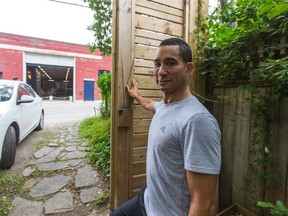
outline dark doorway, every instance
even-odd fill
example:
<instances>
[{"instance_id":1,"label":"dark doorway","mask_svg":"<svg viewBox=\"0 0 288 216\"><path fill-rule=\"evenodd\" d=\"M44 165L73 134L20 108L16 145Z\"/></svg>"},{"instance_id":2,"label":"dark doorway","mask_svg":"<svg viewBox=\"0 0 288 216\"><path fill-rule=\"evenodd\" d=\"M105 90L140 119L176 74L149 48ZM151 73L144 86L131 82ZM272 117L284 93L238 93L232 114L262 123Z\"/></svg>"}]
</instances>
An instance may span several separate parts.
<instances>
[{"instance_id":1,"label":"dark doorway","mask_svg":"<svg viewBox=\"0 0 288 216\"><path fill-rule=\"evenodd\" d=\"M35 64L27 64L26 67L27 71L26 72L26 79L28 84L43 98L51 96L56 99L69 99L70 96L73 96L73 67L63 66L59 66Z\"/></svg>"}]
</instances>

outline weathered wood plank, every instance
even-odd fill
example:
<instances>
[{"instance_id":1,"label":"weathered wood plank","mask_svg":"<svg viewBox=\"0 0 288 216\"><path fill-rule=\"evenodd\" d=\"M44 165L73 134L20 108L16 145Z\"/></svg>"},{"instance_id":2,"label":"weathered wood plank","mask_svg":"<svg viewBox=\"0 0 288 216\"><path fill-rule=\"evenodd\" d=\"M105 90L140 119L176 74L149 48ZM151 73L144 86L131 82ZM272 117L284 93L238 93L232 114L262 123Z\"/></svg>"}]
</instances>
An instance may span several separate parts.
<instances>
[{"instance_id":1,"label":"weathered wood plank","mask_svg":"<svg viewBox=\"0 0 288 216\"><path fill-rule=\"evenodd\" d=\"M151 9L157 10L160 11L166 11L166 13L174 15L179 17L183 17L183 9L177 5L177 7L173 8L169 6L169 7L158 3L158 1L156 2L144 0L136 0L136 7L137 5ZM165 17L165 13L164 16L162 17Z\"/></svg>"},{"instance_id":2,"label":"weathered wood plank","mask_svg":"<svg viewBox=\"0 0 288 216\"><path fill-rule=\"evenodd\" d=\"M133 181L133 187L132 185L133 189L132 192L134 195L134 196L138 194L140 190L140 188L142 188L146 183L146 175L144 174L142 175L137 175L132 177Z\"/></svg>"},{"instance_id":3,"label":"weathered wood plank","mask_svg":"<svg viewBox=\"0 0 288 216\"><path fill-rule=\"evenodd\" d=\"M132 0L128 0L124 5L123 2L117 1L113 1L113 7L119 9L113 11L113 28L113 32L118 34L113 34L112 67L112 91L111 122L111 176L110 185L111 191L110 208L112 209L116 208L131 197L132 192L131 187L132 173L131 175L132 165L130 159L132 156L132 144L131 142L133 133L132 131L132 117L131 122L127 122L127 125L131 125L130 127L119 127L119 109L129 109L131 101L127 93L124 89L124 83L131 75L133 78L133 71L129 74L134 57L134 30L132 28L124 29L123 26L134 26L134 13ZM127 38L127 34L132 36Z\"/></svg>"},{"instance_id":4,"label":"weathered wood plank","mask_svg":"<svg viewBox=\"0 0 288 216\"><path fill-rule=\"evenodd\" d=\"M135 67L134 72L134 74L141 75L147 75L153 77L154 77L154 68L139 67Z\"/></svg>"},{"instance_id":5,"label":"weathered wood plank","mask_svg":"<svg viewBox=\"0 0 288 216\"><path fill-rule=\"evenodd\" d=\"M132 176L138 175L142 175L146 173L146 162L133 162L132 169Z\"/></svg>"},{"instance_id":6,"label":"weathered wood plank","mask_svg":"<svg viewBox=\"0 0 288 216\"><path fill-rule=\"evenodd\" d=\"M147 148L146 146L144 147L139 147L133 148L133 162L146 162L146 158Z\"/></svg>"},{"instance_id":7,"label":"weathered wood plank","mask_svg":"<svg viewBox=\"0 0 288 216\"><path fill-rule=\"evenodd\" d=\"M143 37L139 36L136 36L135 39L135 43L138 44L150 46L158 47L160 43L160 41L153 39Z\"/></svg>"},{"instance_id":8,"label":"weathered wood plank","mask_svg":"<svg viewBox=\"0 0 288 216\"><path fill-rule=\"evenodd\" d=\"M139 58L144 59L152 60L154 61L156 50L157 52L157 48L156 47L148 46L141 45L135 44L135 57L141 59Z\"/></svg>"},{"instance_id":9,"label":"weathered wood plank","mask_svg":"<svg viewBox=\"0 0 288 216\"><path fill-rule=\"evenodd\" d=\"M151 76L140 75L136 75L135 73L134 79L138 82L138 88L141 89L154 89L159 90L159 88L156 83L155 80L155 78Z\"/></svg>"},{"instance_id":10,"label":"weathered wood plank","mask_svg":"<svg viewBox=\"0 0 288 216\"><path fill-rule=\"evenodd\" d=\"M250 132L250 94L247 89L238 89L240 90L235 89L236 93L236 101L235 107L236 105L235 116L235 125L236 131L235 129L234 146L233 153L234 159L232 171L232 177L233 175L232 182L233 182L232 187L232 199L234 203L246 203L246 192L247 194L246 186L248 174L248 162L249 154Z\"/></svg>"},{"instance_id":11,"label":"weathered wood plank","mask_svg":"<svg viewBox=\"0 0 288 216\"><path fill-rule=\"evenodd\" d=\"M164 19L158 20L151 17L144 16L137 14L136 15L136 28L140 28L152 31L158 32L175 36L182 37L184 32L184 30L183 25L178 24L170 22Z\"/></svg>"},{"instance_id":12,"label":"weathered wood plank","mask_svg":"<svg viewBox=\"0 0 288 216\"><path fill-rule=\"evenodd\" d=\"M150 90L140 89L139 91L140 95L142 95L146 97L148 97L157 101L159 101L163 99L163 93L159 90L155 90L157 89Z\"/></svg>"},{"instance_id":13,"label":"weathered wood plank","mask_svg":"<svg viewBox=\"0 0 288 216\"><path fill-rule=\"evenodd\" d=\"M146 38L148 38L152 40L158 41L158 43L155 42L154 46L159 46L160 42L163 40L171 37L171 35L167 35L163 33L157 33L154 31L149 31L144 29L136 28L135 31L135 36Z\"/></svg>"},{"instance_id":14,"label":"weathered wood plank","mask_svg":"<svg viewBox=\"0 0 288 216\"><path fill-rule=\"evenodd\" d=\"M175 0L171 1L163 0L151 0L151 2L154 2L158 4L162 4L167 6L176 8L182 10L184 10L185 2L184 0Z\"/></svg>"},{"instance_id":15,"label":"weathered wood plank","mask_svg":"<svg viewBox=\"0 0 288 216\"><path fill-rule=\"evenodd\" d=\"M146 127L146 128L145 132L138 133L133 135L133 147L143 147L147 146L148 134L148 129L150 125L151 121L152 120L139 120L135 119L134 122L135 122L134 125L140 124L140 127ZM143 121L144 123L140 122ZM142 124L144 125L141 125ZM135 130L134 131L135 133Z\"/></svg>"},{"instance_id":16,"label":"weathered wood plank","mask_svg":"<svg viewBox=\"0 0 288 216\"><path fill-rule=\"evenodd\" d=\"M153 115L151 112L145 109L139 105L135 105L133 109L134 117L134 119L151 119Z\"/></svg>"},{"instance_id":17,"label":"weathered wood plank","mask_svg":"<svg viewBox=\"0 0 288 216\"><path fill-rule=\"evenodd\" d=\"M273 148L269 149L268 157L272 155L274 159L272 166L273 174L277 174L278 180L276 181L271 181L268 187L267 191L265 195L265 199L270 201L274 203L278 200L284 201L288 202L287 196L288 190L288 180L287 182L288 176L288 147L287 149L288 131L288 97L284 97L281 102L279 107L276 107L274 111L274 116L272 116L271 126L270 126L272 137Z\"/></svg>"},{"instance_id":18,"label":"weathered wood plank","mask_svg":"<svg viewBox=\"0 0 288 216\"><path fill-rule=\"evenodd\" d=\"M223 109L222 136L222 156L224 159L222 163L221 170L219 190L219 198L221 201L220 205L225 208L232 204L232 177L231 173L233 173L233 167L234 157L233 153L235 132L236 128L235 127L235 120L236 122L235 116L236 104L235 89L225 89L224 95L228 95L230 99L226 101L223 105Z\"/></svg>"},{"instance_id":19,"label":"weathered wood plank","mask_svg":"<svg viewBox=\"0 0 288 216\"><path fill-rule=\"evenodd\" d=\"M134 66L137 67L142 67L153 68L154 64L154 62L150 60L139 59L135 59Z\"/></svg>"},{"instance_id":20,"label":"weathered wood plank","mask_svg":"<svg viewBox=\"0 0 288 216\"><path fill-rule=\"evenodd\" d=\"M177 23L179 24L183 24L183 16L181 16L181 17L169 14L167 11L163 10L162 11L156 10L154 8L152 9L136 5L136 10L135 8L137 14L151 16L153 17L163 19L161 18L165 17L165 19L171 22Z\"/></svg>"}]
</instances>

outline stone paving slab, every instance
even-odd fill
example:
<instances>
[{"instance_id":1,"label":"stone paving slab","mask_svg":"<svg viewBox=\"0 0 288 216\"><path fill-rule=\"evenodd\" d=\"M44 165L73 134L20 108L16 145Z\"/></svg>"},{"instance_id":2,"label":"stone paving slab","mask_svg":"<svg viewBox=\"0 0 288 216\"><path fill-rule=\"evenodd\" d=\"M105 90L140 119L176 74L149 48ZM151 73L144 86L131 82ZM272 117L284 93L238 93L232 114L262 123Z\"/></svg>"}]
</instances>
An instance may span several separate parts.
<instances>
[{"instance_id":1,"label":"stone paving slab","mask_svg":"<svg viewBox=\"0 0 288 216\"><path fill-rule=\"evenodd\" d=\"M85 157L85 155L88 153L80 151L76 150L77 151L73 151L66 154L63 158L64 159L77 159Z\"/></svg>"},{"instance_id":2,"label":"stone paving slab","mask_svg":"<svg viewBox=\"0 0 288 216\"><path fill-rule=\"evenodd\" d=\"M37 165L38 169L41 171L52 171L64 169L64 168L75 167L84 161L83 159L77 159L75 160L62 161L56 162L42 163Z\"/></svg>"},{"instance_id":3,"label":"stone paving slab","mask_svg":"<svg viewBox=\"0 0 288 216\"><path fill-rule=\"evenodd\" d=\"M42 215L43 207L43 202L31 201L24 199L20 197L16 197L13 201L12 206L15 208L10 212L9 216L40 216Z\"/></svg>"},{"instance_id":4,"label":"stone paving slab","mask_svg":"<svg viewBox=\"0 0 288 216\"><path fill-rule=\"evenodd\" d=\"M33 154L34 157L37 158L37 159L42 157L48 154L55 149L47 146L46 146L42 148L41 149L34 153Z\"/></svg>"},{"instance_id":5,"label":"stone paving slab","mask_svg":"<svg viewBox=\"0 0 288 216\"><path fill-rule=\"evenodd\" d=\"M44 163L51 162L55 160L56 160L57 156L65 149L64 147L61 147L54 149L46 155L40 158L39 158L35 161L31 162L31 164L35 164Z\"/></svg>"},{"instance_id":6,"label":"stone paving slab","mask_svg":"<svg viewBox=\"0 0 288 216\"><path fill-rule=\"evenodd\" d=\"M47 196L47 195L55 193L68 184L72 179L72 177L68 176L60 175L58 176L54 176L49 178L45 178L41 181L31 188L31 192L29 193L32 197L36 197Z\"/></svg>"},{"instance_id":7,"label":"stone paving slab","mask_svg":"<svg viewBox=\"0 0 288 216\"><path fill-rule=\"evenodd\" d=\"M85 204L90 202L96 200L98 196L101 191L98 187L94 187L92 188L82 189L80 192L80 200Z\"/></svg>"},{"instance_id":8,"label":"stone paving slab","mask_svg":"<svg viewBox=\"0 0 288 216\"><path fill-rule=\"evenodd\" d=\"M83 167L78 169L78 172L76 176L75 177L75 187L78 188L87 187L96 185L98 178L98 173L89 165L87 165Z\"/></svg>"},{"instance_id":9,"label":"stone paving slab","mask_svg":"<svg viewBox=\"0 0 288 216\"><path fill-rule=\"evenodd\" d=\"M71 211L74 209L73 204L73 195L68 191L63 193L60 192L56 194L56 195L49 199L44 203L45 212L46 214L50 214L61 213Z\"/></svg>"}]
</instances>

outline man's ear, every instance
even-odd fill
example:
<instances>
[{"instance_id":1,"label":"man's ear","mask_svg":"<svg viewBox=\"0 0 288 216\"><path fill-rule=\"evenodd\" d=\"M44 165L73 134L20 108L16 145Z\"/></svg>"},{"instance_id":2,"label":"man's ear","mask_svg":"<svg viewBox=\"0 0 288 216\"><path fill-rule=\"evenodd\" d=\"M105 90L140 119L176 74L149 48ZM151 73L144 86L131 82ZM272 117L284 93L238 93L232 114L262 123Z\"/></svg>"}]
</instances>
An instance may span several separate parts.
<instances>
[{"instance_id":1,"label":"man's ear","mask_svg":"<svg viewBox=\"0 0 288 216\"><path fill-rule=\"evenodd\" d=\"M192 73L194 66L192 62L188 62L187 64L186 62L187 71L187 75L193 74Z\"/></svg>"}]
</instances>

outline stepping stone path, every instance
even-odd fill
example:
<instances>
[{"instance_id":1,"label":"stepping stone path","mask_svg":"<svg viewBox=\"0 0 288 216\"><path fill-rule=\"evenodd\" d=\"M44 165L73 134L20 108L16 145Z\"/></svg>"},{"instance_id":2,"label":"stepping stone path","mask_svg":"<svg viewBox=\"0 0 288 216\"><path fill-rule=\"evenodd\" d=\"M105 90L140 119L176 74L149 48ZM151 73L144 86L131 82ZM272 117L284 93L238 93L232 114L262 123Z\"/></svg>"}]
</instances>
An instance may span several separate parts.
<instances>
[{"instance_id":1,"label":"stepping stone path","mask_svg":"<svg viewBox=\"0 0 288 216\"><path fill-rule=\"evenodd\" d=\"M103 181L96 170L90 165L86 163L87 145L84 141L78 138L78 132L79 124L60 128L55 137L48 145L33 153L35 160L31 161L26 167L23 172L26 181L23 187L28 192L22 196L15 197L12 204L13 208L8 216L43 216L47 215L76 216L105 216L109 215L109 208L99 213L94 202L103 191Z\"/></svg>"}]
</instances>

